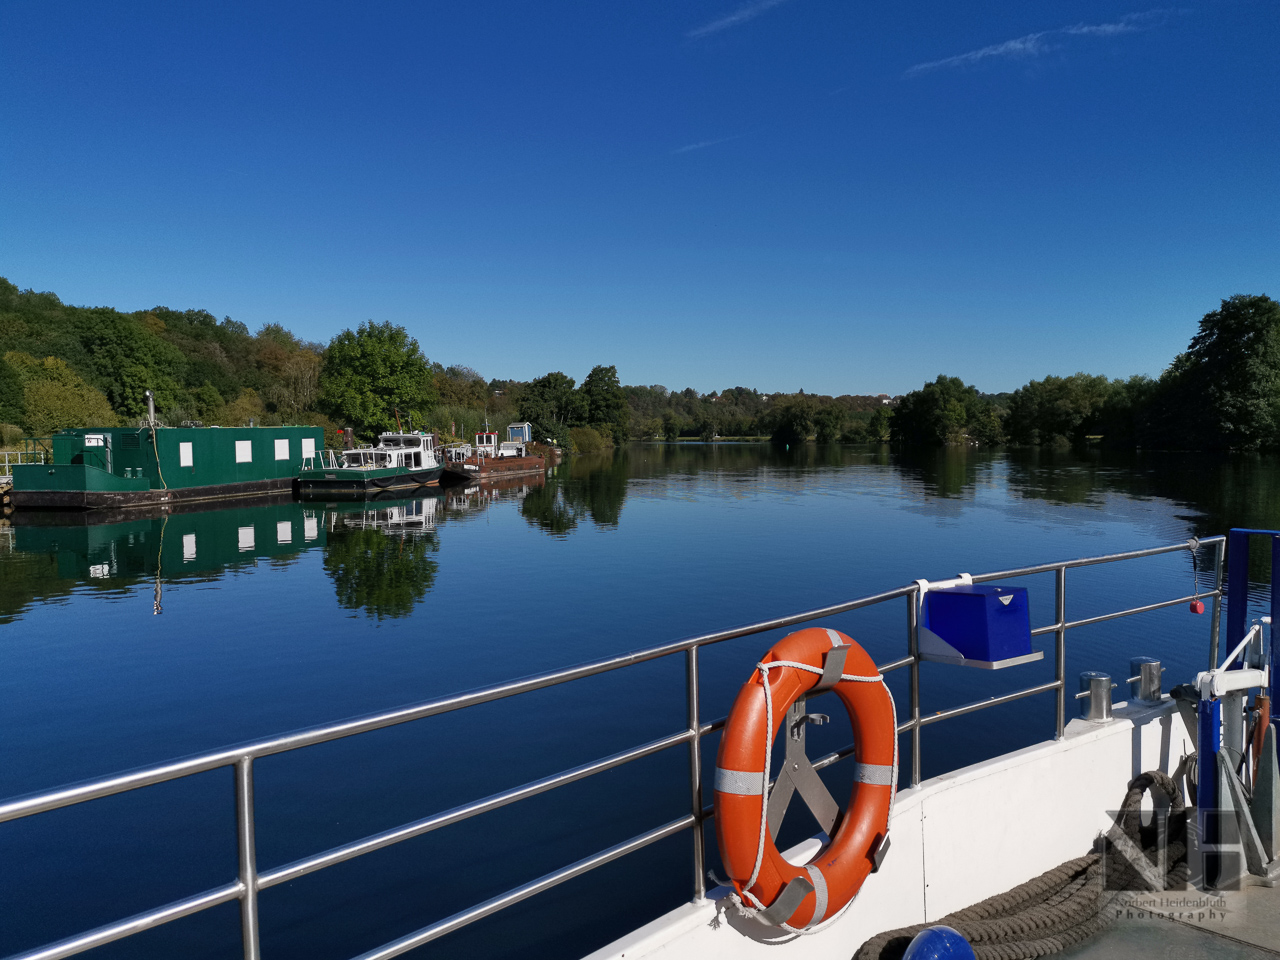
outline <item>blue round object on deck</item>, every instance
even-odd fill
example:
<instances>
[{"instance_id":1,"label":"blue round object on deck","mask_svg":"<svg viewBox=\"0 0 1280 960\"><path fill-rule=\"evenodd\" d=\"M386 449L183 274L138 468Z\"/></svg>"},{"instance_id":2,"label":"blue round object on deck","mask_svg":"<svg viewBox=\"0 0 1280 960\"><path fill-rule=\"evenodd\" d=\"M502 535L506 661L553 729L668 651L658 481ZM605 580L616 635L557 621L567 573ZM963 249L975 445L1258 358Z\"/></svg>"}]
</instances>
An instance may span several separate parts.
<instances>
[{"instance_id":1,"label":"blue round object on deck","mask_svg":"<svg viewBox=\"0 0 1280 960\"><path fill-rule=\"evenodd\" d=\"M920 932L912 940L903 956L903 960L975 960L975 952L967 940L956 929L943 925L936 925Z\"/></svg>"}]
</instances>

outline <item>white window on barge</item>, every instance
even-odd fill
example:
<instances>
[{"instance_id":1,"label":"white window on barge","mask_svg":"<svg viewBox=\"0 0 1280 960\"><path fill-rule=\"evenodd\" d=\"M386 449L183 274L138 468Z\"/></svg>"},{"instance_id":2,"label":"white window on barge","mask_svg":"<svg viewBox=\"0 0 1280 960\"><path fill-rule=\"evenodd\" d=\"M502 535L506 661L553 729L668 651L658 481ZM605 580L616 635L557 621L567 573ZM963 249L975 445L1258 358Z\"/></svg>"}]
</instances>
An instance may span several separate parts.
<instances>
[{"instance_id":1,"label":"white window on barge","mask_svg":"<svg viewBox=\"0 0 1280 960\"><path fill-rule=\"evenodd\" d=\"M248 440L237 440L235 443L235 461L238 463L251 463L253 458L252 455L252 441Z\"/></svg>"}]
</instances>

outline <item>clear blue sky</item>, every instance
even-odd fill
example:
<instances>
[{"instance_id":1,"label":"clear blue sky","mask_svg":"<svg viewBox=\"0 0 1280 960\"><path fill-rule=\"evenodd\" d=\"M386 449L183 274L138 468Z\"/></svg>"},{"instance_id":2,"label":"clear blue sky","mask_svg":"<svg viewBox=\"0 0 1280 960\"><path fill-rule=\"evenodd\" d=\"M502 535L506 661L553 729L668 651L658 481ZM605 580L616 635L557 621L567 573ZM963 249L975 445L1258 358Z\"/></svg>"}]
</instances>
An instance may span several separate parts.
<instances>
[{"instance_id":1,"label":"clear blue sky","mask_svg":"<svg viewBox=\"0 0 1280 960\"><path fill-rule=\"evenodd\" d=\"M1158 374L1223 296L1280 292L1280 6L1274 0L1195 2L1167 10L1118 2L869 3L846 0L734 0L408 3L56 3L7 0L0 9L0 275L78 305L205 307L256 328L273 320L317 341L369 318L406 325L432 360L470 365L488 377L531 378L557 368L580 380L594 363L616 364L623 383L837 393L903 393L942 371L996 392L1051 373Z\"/></svg>"}]
</instances>

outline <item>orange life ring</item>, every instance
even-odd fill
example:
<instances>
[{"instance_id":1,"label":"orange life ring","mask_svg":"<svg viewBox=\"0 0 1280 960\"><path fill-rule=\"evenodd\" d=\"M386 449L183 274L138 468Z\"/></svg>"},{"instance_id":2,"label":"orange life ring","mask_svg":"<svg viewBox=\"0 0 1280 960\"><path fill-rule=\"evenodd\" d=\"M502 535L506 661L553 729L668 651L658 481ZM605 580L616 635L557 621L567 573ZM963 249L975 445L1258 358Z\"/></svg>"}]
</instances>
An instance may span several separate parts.
<instances>
[{"instance_id":1,"label":"orange life ring","mask_svg":"<svg viewBox=\"0 0 1280 960\"><path fill-rule=\"evenodd\" d=\"M743 904L762 913L775 904L782 907L806 886L800 883L785 900L778 901L792 881L802 877L812 888L786 917L761 918L794 929L812 927L835 916L852 900L875 865L874 855L887 836L889 816L896 787L897 749L896 718L893 700L873 661L857 643L837 630L806 628L786 636L769 651L750 680L743 685L728 716L717 756L714 803L717 838L724 867ZM773 740L791 705L819 684L827 656L837 646L847 646L841 680L832 688L846 708L854 731L856 769L852 796L831 840L808 864L794 865L783 858L765 826L768 773L766 762Z\"/></svg>"}]
</instances>

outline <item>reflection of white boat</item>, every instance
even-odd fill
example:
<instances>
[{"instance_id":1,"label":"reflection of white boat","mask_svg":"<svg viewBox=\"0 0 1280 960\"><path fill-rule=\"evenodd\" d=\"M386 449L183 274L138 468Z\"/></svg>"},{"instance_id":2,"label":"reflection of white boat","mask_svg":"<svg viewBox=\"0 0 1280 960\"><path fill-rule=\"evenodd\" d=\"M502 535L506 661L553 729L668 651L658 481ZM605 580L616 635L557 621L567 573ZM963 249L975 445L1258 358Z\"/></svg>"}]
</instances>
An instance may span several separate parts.
<instances>
[{"instance_id":1,"label":"reflection of white boat","mask_svg":"<svg viewBox=\"0 0 1280 960\"><path fill-rule=\"evenodd\" d=\"M434 530L436 526L436 514L438 503L437 498L426 498L417 500L401 502L378 508L371 508L352 513L340 513L336 511L332 514L335 523L340 522L343 527L361 529L377 529L389 534L412 534Z\"/></svg>"},{"instance_id":2,"label":"reflection of white boat","mask_svg":"<svg viewBox=\"0 0 1280 960\"><path fill-rule=\"evenodd\" d=\"M465 487L448 487L446 503L449 509L456 512L469 512L483 510L491 504L503 500L522 501L534 486L542 486L541 478L518 477L501 477L474 483Z\"/></svg>"}]
</instances>

